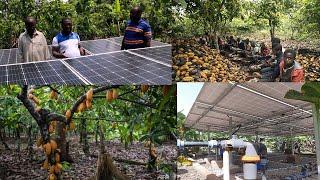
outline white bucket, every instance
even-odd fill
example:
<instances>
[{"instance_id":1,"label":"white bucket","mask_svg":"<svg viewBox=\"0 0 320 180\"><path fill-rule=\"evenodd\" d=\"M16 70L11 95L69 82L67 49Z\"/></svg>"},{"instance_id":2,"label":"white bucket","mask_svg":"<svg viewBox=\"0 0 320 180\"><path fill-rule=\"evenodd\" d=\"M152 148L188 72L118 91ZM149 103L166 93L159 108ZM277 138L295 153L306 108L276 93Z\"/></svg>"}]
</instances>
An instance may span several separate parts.
<instances>
[{"instance_id":1,"label":"white bucket","mask_svg":"<svg viewBox=\"0 0 320 180\"><path fill-rule=\"evenodd\" d=\"M247 164L243 164L244 179L247 180L253 180L257 179L257 165L252 163L245 163Z\"/></svg>"}]
</instances>

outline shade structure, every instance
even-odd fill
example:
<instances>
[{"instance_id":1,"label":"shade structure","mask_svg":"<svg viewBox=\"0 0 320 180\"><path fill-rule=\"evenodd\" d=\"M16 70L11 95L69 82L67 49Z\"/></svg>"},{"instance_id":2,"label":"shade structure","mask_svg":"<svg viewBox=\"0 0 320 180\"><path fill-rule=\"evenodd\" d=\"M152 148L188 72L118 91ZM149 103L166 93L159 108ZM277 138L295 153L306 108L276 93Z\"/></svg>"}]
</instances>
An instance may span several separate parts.
<instances>
[{"instance_id":1,"label":"shade structure","mask_svg":"<svg viewBox=\"0 0 320 180\"><path fill-rule=\"evenodd\" d=\"M314 133L312 111L312 107L311 103L297 100L292 100L284 98L286 92L290 89L300 91L302 83L246 83L242 84L224 83L205 83L203 86L186 119L185 126L203 131L230 132L230 127L234 129L237 125L242 125L237 134L248 135L254 135L258 134L272 136L287 136L292 134L297 135L310 135Z\"/></svg>"}]
</instances>

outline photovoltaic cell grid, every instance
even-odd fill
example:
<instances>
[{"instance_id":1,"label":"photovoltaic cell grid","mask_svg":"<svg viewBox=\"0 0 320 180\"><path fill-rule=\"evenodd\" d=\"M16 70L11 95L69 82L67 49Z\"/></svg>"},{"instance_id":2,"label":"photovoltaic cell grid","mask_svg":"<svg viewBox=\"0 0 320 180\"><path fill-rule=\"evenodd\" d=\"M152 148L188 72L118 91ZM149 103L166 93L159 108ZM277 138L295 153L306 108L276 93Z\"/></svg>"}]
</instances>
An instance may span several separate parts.
<instances>
[{"instance_id":1,"label":"photovoltaic cell grid","mask_svg":"<svg viewBox=\"0 0 320 180\"><path fill-rule=\"evenodd\" d=\"M105 39L100 39L102 40L83 41L81 43L82 47L89 51L93 54L97 54L102 53L112 52L121 50L121 46L110 42Z\"/></svg>"},{"instance_id":2,"label":"photovoltaic cell grid","mask_svg":"<svg viewBox=\"0 0 320 180\"><path fill-rule=\"evenodd\" d=\"M151 48L139 49L129 50L131 51L138 54L143 56L148 57L166 64L172 65L172 55L171 46L162 46L164 47Z\"/></svg>"},{"instance_id":3,"label":"photovoltaic cell grid","mask_svg":"<svg viewBox=\"0 0 320 180\"><path fill-rule=\"evenodd\" d=\"M171 84L171 46L166 43L164 47L148 48L125 51L117 51L121 48L117 44L104 40L95 40L93 41L86 41L82 44L92 53L98 53L99 49L103 49L103 53L79 58L60 60L55 60L44 62L38 62L18 64L13 64L5 66L0 66L0 84L32 84L36 85L53 84L68 84L72 85L85 84L143 84ZM4 53L6 57L17 57L17 49L15 49L16 55L8 55L8 52L13 53L12 49Z\"/></svg>"},{"instance_id":4,"label":"photovoltaic cell grid","mask_svg":"<svg viewBox=\"0 0 320 180\"><path fill-rule=\"evenodd\" d=\"M19 52L18 48L13 48L11 49L0 49L0 65L12 64L23 63L21 58L19 56ZM52 47L50 46L48 46L50 53L52 52ZM51 60L56 59L51 54Z\"/></svg>"},{"instance_id":5,"label":"photovoltaic cell grid","mask_svg":"<svg viewBox=\"0 0 320 180\"><path fill-rule=\"evenodd\" d=\"M5 83L6 84L29 84L36 85L53 84L51 83L62 85L78 85L83 84L83 81L80 79L69 69L60 61L49 61L47 62L31 63L6 66L0 66L0 80L1 84Z\"/></svg>"},{"instance_id":6,"label":"photovoltaic cell grid","mask_svg":"<svg viewBox=\"0 0 320 180\"><path fill-rule=\"evenodd\" d=\"M171 67L148 60L135 55L128 52L124 51L114 53L91 56L74 59L69 59L65 61L78 72L88 81L92 84L117 84L115 85L124 84L171 84Z\"/></svg>"},{"instance_id":7,"label":"photovoltaic cell grid","mask_svg":"<svg viewBox=\"0 0 320 180\"><path fill-rule=\"evenodd\" d=\"M0 49L0 65L5 64L12 64L19 63L20 59L18 55L18 49L16 48L12 48L14 49Z\"/></svg>"},{"instance_id":8,"label":"photovoltaic cell grid","mask_svg":"<svg viewBox=\"0 0 320 180\"><path fill-rule=\"evenodd\" d=\"M114 37L116 38L101 39L97 40L83 41L81 43L82 47L84 48L92 54L97 54L111 52L117 51L121 50L121 46L123 37ZM151 48L152 47L168 46L168 44L152 40L151 44ZM170 52L171 54L171 51Z\"/></svg>"}]
</instances>

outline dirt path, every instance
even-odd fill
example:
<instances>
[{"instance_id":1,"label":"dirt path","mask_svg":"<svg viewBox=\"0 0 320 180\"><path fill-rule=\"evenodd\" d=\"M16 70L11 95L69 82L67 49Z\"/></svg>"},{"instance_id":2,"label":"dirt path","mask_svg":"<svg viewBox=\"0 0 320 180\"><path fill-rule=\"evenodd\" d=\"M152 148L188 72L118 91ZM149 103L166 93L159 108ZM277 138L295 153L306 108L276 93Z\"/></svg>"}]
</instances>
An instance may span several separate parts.
<instances>
[{"instance_id":1,"label":"dirt path","mask_svg":"<svg viewBox=\"0 0 320 180\"><path fill-rule=\"evenodd\" d=\"M17 179L21 180L25 179L42 180L47 178L47 171L41 168L41 161L44 157L41 149L34 146L35 153L33 162L28 159L28 152L23 145L21 153L16 153L15 150L5 150L0 144L0 180L10 180ZM63 173L63 179L81 179L79 180L91 178L95 173L99 146L94 143L90 143L90 154L94 156L87 156L83 153L82 148L79 143L78 139L72 139L70 146L70 154L74 162L65 169ZM143 143L136 142L127 149L118 141L105 142L107 152L109 152L114 158L118 158L141 162L148 162L148 148L144 147ZM148 172L146 167L141 165L130 165L128 164L115 162L116 166L124 173L133 179L155 179L164 174L160 172ZM161 153L166 155L160 160L166 163L173 162L176 157L177 152L174 144L166 144L156 148L161 151ZM11 143L9 148L15 148Z\"/></svg>"}]
</instances>

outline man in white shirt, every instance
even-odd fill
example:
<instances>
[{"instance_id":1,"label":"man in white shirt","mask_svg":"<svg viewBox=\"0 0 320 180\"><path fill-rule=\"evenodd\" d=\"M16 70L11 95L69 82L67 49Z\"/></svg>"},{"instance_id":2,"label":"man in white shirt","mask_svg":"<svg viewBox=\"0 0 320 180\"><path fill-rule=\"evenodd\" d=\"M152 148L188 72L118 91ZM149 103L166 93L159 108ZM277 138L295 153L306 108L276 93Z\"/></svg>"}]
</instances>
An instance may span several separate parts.
<instances>
[{"instance_id":1,"label":"man in white shirt","mask_svg":"<svg viewBox=\"0 0 320 180\"><path fill-rule=\"evenodd\" d=\"M71 19L67 18L63 18L61 22L62 31L57 35L53 38L52 45L52 53L54 57L59 58L69 58L78 57L85 54L84 50L80 45L80 38L78 34L74 32L72 32L72 23Z\"/></svg>"}]
</instances>

